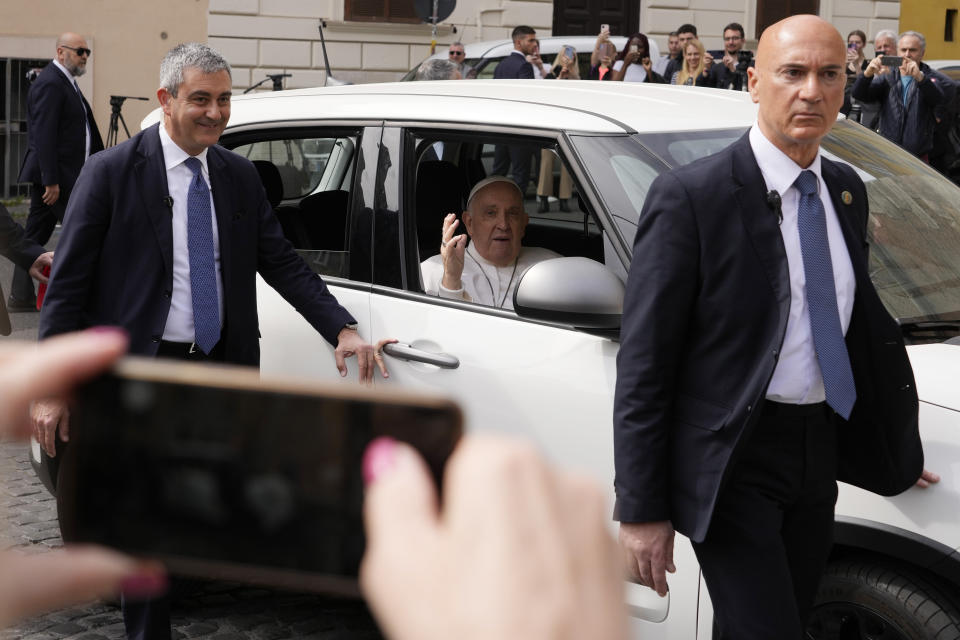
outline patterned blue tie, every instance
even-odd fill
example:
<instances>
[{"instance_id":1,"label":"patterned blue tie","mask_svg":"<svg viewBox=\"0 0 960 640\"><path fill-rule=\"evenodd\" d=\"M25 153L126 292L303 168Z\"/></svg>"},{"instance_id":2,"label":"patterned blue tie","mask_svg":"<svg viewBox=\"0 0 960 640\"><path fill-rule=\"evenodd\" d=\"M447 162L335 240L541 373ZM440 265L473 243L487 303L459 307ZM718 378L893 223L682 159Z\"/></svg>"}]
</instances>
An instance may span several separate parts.
<instances>
[{"instance_id":1,"label":"patterned blue tie","mask_svg":"<svg viewBox=\"0 0 960 640\"><path fill-rule=\"evenodd\" d=\"M210 192L201 174L202 163L196 158L190 157L184 163L195 174L189 186L187 208L188 249L195 338L195 342L205 354L209 354L220 338L219 304L215 269Z\"/></svg>"},{"instance_id":2,"label":"patterned blue tie","mask_svg":"<svg viewBox=\"0 0 960 640\"><path fill-rule=\"evenodd\" d=\"M856 400L856 389L839 317L838 306L823 205L818 193L818 178L812 171L804 170L794 183L801 195L798 210L798 225L806 285L806 295L816 355L819 362L824 384L827 402L843 419L848 419Z\"/></svg>"}]
</instances>

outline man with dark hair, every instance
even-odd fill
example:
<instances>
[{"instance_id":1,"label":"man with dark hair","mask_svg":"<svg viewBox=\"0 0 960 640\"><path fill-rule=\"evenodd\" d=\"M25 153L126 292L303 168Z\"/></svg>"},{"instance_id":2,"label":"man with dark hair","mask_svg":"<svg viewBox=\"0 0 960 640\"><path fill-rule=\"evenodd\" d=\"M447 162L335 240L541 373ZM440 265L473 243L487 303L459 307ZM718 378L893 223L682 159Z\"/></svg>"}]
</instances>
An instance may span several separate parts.
<instances>
[{"instance_id":1,"label":"man with dark hair","mask_svg":"<svg viewBox=\"0 0 960 640\"><path fill-rule=\"evenodd\" d=\"M880 134L927 162L934 145L934 137L938 116L952 101L956 92L956 86L951 80L922 61L925 50L925 37L916 31L907 31L900 35L898 42L898 54L903 60L899 67L883 66L881 54L872 60L853 86L852 95L857 100L871 102L881 102L879 128Z\"/></svg>"},{"instance_id":2,"label":"man with dark hair","mask_svg":"<svg viewBox=\"0 0 960 640\"><path fill-rule=\"evenodd\" d=\"M28 148L18 180L31 183L31 204L25 228L27 238L43 245L49 240L57 223L62 220L71 191L83 164L90 155L103 149L103 143L90 107L76 83L76 78L83 75L92 52L81 34L65 33L57 37L56 56L41 72L30 88L28 95ZM33 284L26 270L18 266L14 273L8 304L10 311L36 311L35 294Z\"/></svg>"},{"instance_id":3,"label":"man with dark hair","mask_svg":"<svg viewBox=\"0 0 960 640\"><path fill-rule=\"evenodd\" d=\"M668 53L659 57L653 64L653 70L663 77L667 68L671 61L679 59L681 56L681 50L679 42L678 32L674 31L669 33L667 43Z\"/></svg>"},{"instance_id":4,"label":"man with dark hair","mask_svg":"<svg viewBox=\"0 0 960 640\"><path fill-rule=\"evenodd\" d=\"M533 67L526 57L535 53L537 48L536 31L529 26L521 25L514 28L511 35L515 49L497 65L494 74L494 79L535 79ZM493 175L509 175L524 193L529 181L531 159L534 149L525 145L496 145L494 158Z\"/></svg>"},{"instance_id":5,"label":"man with dark hair","mask_svg":"<svg viewBox=\"0 0 960 640\"><path fill-rule=\"evenodd\" d=\"M721 63L712 65L710 73L714 80L714 87L740 91L745 89L746 69L753 65L752 56L749 61L745 60L741 63L740 59L744 41L744 30L741 24L734 22L724 27L723 33L724 47Z\"/></svg>"},{"instance_id":6,"label":"man with dark hair","mask_svg":"<svg viewBox=\"0 0 960 640\"><path fill-rule=\"evenodd\" d=\"M698 39L697 27L688 23L680 26L676 31L678 39L679 52L676 58L672 58L668 63L663 77L668 80L672 77L674 73L680 71L683 65L683 53L687 44L693 40Z\"/></svg>"}]
</instances>

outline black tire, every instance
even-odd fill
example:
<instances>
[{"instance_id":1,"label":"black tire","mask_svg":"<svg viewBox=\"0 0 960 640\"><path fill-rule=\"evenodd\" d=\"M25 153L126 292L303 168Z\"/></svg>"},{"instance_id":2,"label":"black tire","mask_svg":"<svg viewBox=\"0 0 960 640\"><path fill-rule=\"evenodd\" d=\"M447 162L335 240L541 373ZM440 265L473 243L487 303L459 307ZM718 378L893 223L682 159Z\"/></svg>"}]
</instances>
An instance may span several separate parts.
<instances>
[{"instance_id":1,"label":"black tire","mask_svg":"<svg viewBox=\"0 0 960 640\"><path fill-rule=\"evenodd\" d=\"M925 578L913 570L890 563L872 560L843 560L831 563L825 571L807 628L806 638L814 640L960 640L960 613L954 603L933 580Z\"/></svg>"}]
</instances>

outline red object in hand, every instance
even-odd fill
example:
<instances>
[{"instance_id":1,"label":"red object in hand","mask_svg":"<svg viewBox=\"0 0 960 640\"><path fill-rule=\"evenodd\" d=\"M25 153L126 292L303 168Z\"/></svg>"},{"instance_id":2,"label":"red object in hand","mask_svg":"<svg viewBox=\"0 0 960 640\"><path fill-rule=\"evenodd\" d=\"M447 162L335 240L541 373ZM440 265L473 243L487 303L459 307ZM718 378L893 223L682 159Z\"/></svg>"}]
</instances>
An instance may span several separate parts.
<instances>
[{"instance_id":1,"label":"red object in hand","mask_svg":"<svg viewBox=\"0 0 960 640\"><path fill-rule=\"evenodd\" d=\"M37 309L40 310L44 299L47 288L47 283L39 283L37 291L36 301ZM43 276L49 277L51 268L50 269L50 265L45 265L42 270Z\"/></svg>"}]
</instances>

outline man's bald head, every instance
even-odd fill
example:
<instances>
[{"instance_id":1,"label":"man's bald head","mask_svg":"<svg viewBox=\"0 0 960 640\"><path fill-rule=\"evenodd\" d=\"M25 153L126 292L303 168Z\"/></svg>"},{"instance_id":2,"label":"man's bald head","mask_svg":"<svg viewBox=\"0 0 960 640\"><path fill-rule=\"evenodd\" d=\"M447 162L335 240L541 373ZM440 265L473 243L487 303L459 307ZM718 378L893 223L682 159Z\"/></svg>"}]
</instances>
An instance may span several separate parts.
<instances>
[{"instance_id":1,"label":"man's bald head","mask_svg":"<svg viewBox=\"0 0 960 640\"><path fill-rule=\"evenodd\" d=\"M90 53L86 40L81 35L71 32L65 32L58 37L57 42L57 61L62 65L74 76L80 76L85 73L87 61Z\"/></svg>"},{"instance_id":2,"label":"man's bald head","mask_svg":"<svg viewBox=\"0 0 960 640\"><path fill-rule=\"evenodd\" d=\"M769 140L801 166L807 167L815 156L821 139L829 132L843 103L845 51L845 43L840 33L829 23L814 15L797 15L783 20L767 28L760 38L756 56L756 67L748 70L751 97L759 105L758 120L761 131Z\"/></svg>"}]
</instances>

